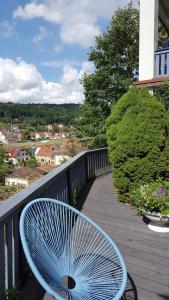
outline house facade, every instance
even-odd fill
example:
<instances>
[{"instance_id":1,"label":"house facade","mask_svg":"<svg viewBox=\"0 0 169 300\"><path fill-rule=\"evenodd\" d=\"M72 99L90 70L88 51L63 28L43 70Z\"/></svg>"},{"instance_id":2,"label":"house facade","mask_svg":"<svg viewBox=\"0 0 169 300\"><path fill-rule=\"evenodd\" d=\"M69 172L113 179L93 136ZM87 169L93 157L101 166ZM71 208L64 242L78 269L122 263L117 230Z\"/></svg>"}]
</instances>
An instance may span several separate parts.
<instances>
[{"instance_id":1,"label":"house facade","mask_svg":"<svg viewBox=\"0 0 169 300\"><path fill-rule=\"evenodd\" d=\"M6 176L5 181L5 185L13 186L14 185L21 185L25 187L27 187L31 182L40 177L44 175L45 174L44 171L38 168L34 169L28 168L23 167L25 168L20 168L14 169L14 171Z\"/></svg>"},{"instance_id":2,"label":"house facade","mask_svg":"<svg viewBox=\"0 0 169 300\"><path fill-rule=\"evenodd\" d=\"M139 81L135 82L135 86L140 87L146 86L149 87L153 87L162 83L169 81L169 43L165 43L159 48L158 41L158 35L159 21L165 29L167 34L169 35L169 0L140 0L140 27L139 50Z\"/></svg>"},{"instance_id":3,"label":"house facade","mask_svg":"<svg viewBox=\"0 0 169 300\"><path fill-rule=\"evenodd\" d=\"M55 161L56 149L56 145L42 145L38 148L37 149L35 153L35 156L37 160L40 165L48 165L55 166Z\"/></svg>"},{"instance_id":4,"label":"house facade","mask_svg":"<svg viewBox=\"0 0 169 300\"><path fill-rule=\"evenodd\" d=\"M8 142L8 140L6 135L1 129L0 131L0 142L4 144L7 144Z\"/></svg>"},{"instance_id":5,"label":"house facade","mask_svg":"<svg viewBox=\"0 0 169 300\"><path fill-rule=\"evenodd\" d=\"M14 160L15 162L15 164L25 162L29 160L30 159L30 155L27 149L18 147L7 147L6 151L7 157L8 155L9 160Z\"/></svg>"},{"instance_id":6,"label":"house facade","mask_svg":"<svg viewBox=\"0 0 169 300\"><path fill-rule=\"evenodd\" d=\"M17 131L13 132L8 130L4 128L0 128L0 142L4 144L7 144L9 142L20 142L22 139L22 134L19 132L15 132Z\"/></svg>"}]
</instances>

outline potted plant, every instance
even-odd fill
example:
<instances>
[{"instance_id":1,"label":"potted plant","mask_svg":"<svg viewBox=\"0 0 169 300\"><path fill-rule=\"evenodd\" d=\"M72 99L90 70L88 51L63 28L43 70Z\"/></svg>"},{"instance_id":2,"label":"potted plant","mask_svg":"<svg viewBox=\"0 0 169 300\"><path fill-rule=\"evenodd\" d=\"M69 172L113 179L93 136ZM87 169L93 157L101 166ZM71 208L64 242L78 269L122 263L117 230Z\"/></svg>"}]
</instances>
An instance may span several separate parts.
<instances>
[{"instance_id":1,"label":"potted plant","mask_svg":"<svg viewBox=\"0 0 169 300\"><path fill-rule=\"evenodd\" d=\"M169 225L169 182L167 181L163 181L159 180L154 182L143 185L136 189L131 193L131 201L134 206L136 206L138 213L144 215L150 221L155 224L159 226L162 226Z\"/></svg>"}]
</instances>

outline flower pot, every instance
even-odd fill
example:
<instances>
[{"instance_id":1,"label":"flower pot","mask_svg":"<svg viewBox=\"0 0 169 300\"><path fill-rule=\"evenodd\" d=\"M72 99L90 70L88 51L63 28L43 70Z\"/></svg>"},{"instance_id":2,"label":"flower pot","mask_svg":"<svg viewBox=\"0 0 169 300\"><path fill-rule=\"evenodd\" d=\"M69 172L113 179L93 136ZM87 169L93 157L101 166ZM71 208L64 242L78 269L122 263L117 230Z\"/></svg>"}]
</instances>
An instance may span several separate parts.
<instances>
[{"instance_id":1,"label":"flower pot","mask_svg":"<svg viewBox=\"0 0 169 300\"><path fill-rule=\"evenodd\" d=\"M143 215L152 223L150 224L153 224L157 226L166 226L164 225L168 226L169 224L169 215L162 215L159 213L154 212L150 213L152 212L143 211Z\"/></svg>"}]
</instances>

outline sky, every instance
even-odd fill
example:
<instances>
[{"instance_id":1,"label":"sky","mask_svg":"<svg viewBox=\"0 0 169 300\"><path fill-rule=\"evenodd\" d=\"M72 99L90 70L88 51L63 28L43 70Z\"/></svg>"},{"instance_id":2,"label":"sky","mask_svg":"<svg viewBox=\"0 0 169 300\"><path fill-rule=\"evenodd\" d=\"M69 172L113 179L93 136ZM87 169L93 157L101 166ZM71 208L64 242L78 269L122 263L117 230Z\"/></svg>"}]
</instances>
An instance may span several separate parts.
<instances>
[{"instance_id":1,"label":"sky","mask_svg":"<svg viewBox=\"0 0 169 300\"><path fill-rule=\"evenodd\" d=\"M95 44L95 37L105 31L110 22L113 11L128 4L129 0L7 0L1 1L0 8L0 102L41 103L82 103L84 99L83 88L79 81L84 72L90 74L94 69L92 62L89 62L87 54Z\"/></svg>"}]
</instances>

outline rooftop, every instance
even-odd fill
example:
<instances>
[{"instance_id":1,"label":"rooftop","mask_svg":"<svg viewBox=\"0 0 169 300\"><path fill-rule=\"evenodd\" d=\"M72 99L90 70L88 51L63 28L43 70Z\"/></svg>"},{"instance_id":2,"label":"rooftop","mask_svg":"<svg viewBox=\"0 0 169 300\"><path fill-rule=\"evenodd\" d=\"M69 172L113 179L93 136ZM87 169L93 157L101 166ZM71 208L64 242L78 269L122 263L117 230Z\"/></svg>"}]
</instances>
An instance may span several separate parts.
<instances>
[{"instance_id":1,"label":"rooftop","mask_svg":"<svg viewBox=\"0 0 169 300\"><path fill-rule=\"evenodd\" d=\"M40 146L38 153L37 151L37 156L45 156L52 157L53 153L54 155L56 151L56 146L54 145L44 145Z\"/></svg>"}]
</instances>

